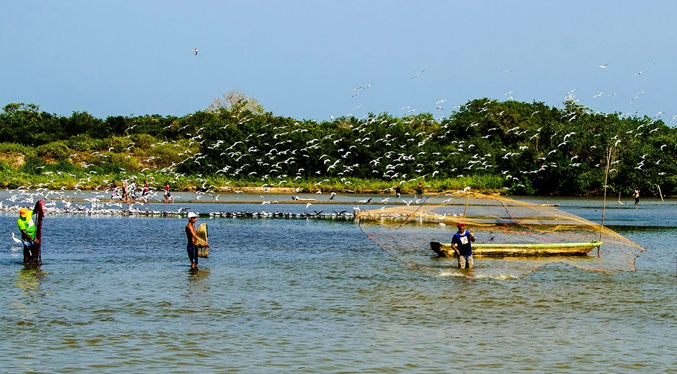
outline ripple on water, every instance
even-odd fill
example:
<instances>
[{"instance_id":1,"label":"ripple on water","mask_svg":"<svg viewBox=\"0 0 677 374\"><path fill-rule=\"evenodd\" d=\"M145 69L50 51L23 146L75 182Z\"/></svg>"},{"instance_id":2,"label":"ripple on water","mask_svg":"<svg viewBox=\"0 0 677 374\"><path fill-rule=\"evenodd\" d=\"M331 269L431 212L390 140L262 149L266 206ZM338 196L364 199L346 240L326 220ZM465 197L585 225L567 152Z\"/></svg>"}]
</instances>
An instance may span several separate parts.
<instances>
[{"instance_id":1,"label":"ripple on water","mask_svg":"<svg viewBox=\"0 0 677 374\"><path fill-rule=\"evenodd\" d=\"M1 360L6 371L206 372L321 372L446 372L471 368L475 371L537 371L655 372L672 370L677 343L672 338L677 322L673 306L677 295L675 283L676 230L665 228L658 232L637 231L629 234L654 250L639 259L637 273L595 274L556 263L523 275L497 263L479 261L471 277L455 268L455 261L433 261L427 253L420 256L420 268L412 268L376 247L352 224L327 222L210 220L211 258L200 260L200 271L190 272L185 248L182 219L50 217L43 273L23 272L9 250L0 254L0 276L8 282L1 290L0 349L14 354ZM0 237L10 237L6 227L13 227L15 218L0 216ZM19 346L33 350L39 354L15 350ZM81 242L81 232L88 233L88 242Z\"/></svg>"}]
</instances>

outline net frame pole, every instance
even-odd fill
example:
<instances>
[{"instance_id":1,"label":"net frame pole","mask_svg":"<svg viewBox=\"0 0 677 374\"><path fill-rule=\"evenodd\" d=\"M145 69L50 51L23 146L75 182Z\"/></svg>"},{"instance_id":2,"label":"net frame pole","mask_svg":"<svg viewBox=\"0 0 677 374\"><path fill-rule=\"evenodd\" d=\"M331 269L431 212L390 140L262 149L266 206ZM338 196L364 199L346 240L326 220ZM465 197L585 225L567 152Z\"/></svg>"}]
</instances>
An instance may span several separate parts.
<instances>
[{"instance_id":1,"label":"net frame pole","mask_svg":"<svg viewBox=\"0 0 677 374\"><path fill-rule=\"evenodd\" d=\"M601 241L603 232L605 219L606 203L608 184L608 179L614 147L612 146L608 149L607 158L607 164L605 169L604 192L601 223L599 235L599 241ZM600 257L600 249L598 246L597 253L597 257ZM620 197L619 200L620 202Z\"/></svg>"}]
</instances>

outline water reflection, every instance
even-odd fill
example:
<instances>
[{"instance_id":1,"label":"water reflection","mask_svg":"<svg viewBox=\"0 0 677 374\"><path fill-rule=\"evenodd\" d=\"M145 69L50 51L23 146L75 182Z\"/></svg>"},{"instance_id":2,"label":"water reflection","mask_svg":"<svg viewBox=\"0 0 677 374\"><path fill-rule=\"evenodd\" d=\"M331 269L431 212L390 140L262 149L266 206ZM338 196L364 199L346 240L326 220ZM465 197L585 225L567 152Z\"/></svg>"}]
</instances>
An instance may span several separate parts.
<instances>
[{"instance_id":1,"label":"water reflection","mask_svg":"<svg viewBox=\"0 0 677 374\"><path fill-rule=\"evenodd\" d=\"M209 268L195 268L197 269L190 268L188 271L188 288L189 294L202 294L207 293L210 289L209 284L207 281L209 276L211 272Z\"/></svg>"},{"instance_id":2,"label":"water reflection","mask_svg":"<svg viewBox=\"0 0 677 374\"><path fill-rule=\"evenodd\" d=\"M22 290L23 294L30 297L41 297L47 295L41 291L41 284L47 273L43 271L38 267L25 267L17 272L17 278L15 282L15 285Z\"/></svg>"}]
</instances>

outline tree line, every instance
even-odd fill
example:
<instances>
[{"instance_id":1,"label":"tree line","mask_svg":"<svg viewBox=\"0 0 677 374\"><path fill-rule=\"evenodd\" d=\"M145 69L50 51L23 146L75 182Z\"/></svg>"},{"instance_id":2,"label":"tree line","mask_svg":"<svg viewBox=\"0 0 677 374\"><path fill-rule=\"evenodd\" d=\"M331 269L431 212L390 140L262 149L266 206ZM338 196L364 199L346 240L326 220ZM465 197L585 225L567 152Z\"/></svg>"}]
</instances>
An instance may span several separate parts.
<instances>
[{"instance_id":1,"label":"tree line","mask_svg":"<svg viewBox=\"0 0 677 374\"><path fill-rule=\"evenodd\" d=\"M272 186L290 186L302 181L318 183L325 181L344 185L346 189L360 181L381 181L388 185L449 180L490 181L490 187L516 194L561 195L601 194L606 183L612 193L628 194L636 188L670 194L677 192L675 157L677 148L676 130L666 125L662 119L595 112L569 99L558 108L539 102L499 101L483 98L470 101L454 110L446 117L435 118L429 113L396 117L387 113L371 114L361 118L341 117L328 121L302 120L278 116L264 110L255 100L238 95L228 101L181 117L156 115L95 117L85 112L75 112L68 116L46 113L34 104L12 103L5 106L0 114L0 153L24 153L27 160L23 165L11 165L7 157L0 159L0 172L22 167L24 172L38 174L50 169L86 170L112 174L123 170L128 173L161 172Z\"/></svg>"}]
</instances>

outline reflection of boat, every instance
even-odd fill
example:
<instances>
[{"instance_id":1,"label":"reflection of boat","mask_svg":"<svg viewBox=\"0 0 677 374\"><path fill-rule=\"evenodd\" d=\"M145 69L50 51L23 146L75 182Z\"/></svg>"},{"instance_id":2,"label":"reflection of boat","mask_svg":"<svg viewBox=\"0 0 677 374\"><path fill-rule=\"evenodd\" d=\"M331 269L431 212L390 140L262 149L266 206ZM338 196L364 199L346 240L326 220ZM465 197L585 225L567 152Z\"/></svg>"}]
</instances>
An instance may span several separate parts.
<instances>
[{"instance_id":1,"label":"reflection of boat","mask_svg":"<svg viewBox=\"0 0 677 374\"><path fill-rule=\"evenodd\" d=\"M479 257L535 257L558 256L585 256L594 248L603 244L603 242L595 241L590 242L574 243L562 243L530 244L526 243L520 244L498 244L476 243L472 244L473 255ZM441 257L454 257L455 253L452 249L450 243L429 242L432 250Z\"/></svg>"}]
</instances>

